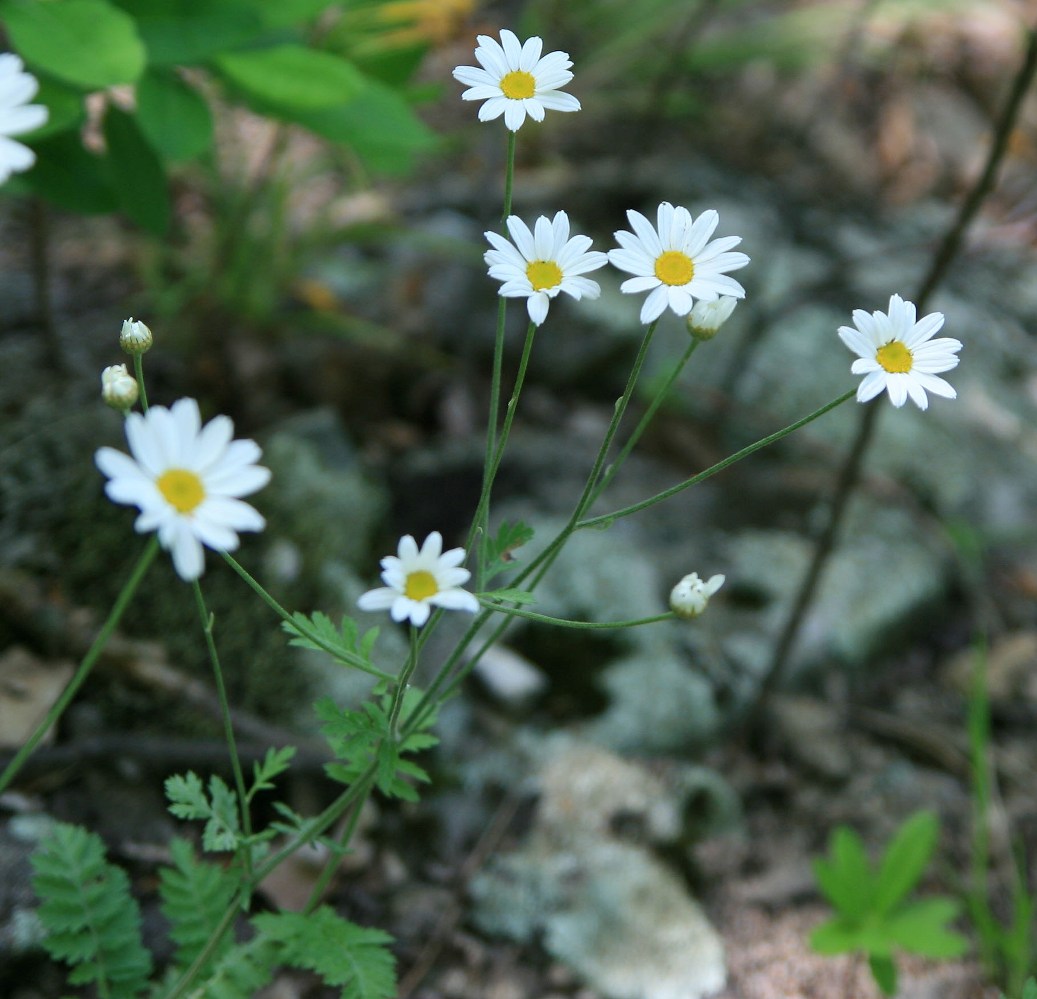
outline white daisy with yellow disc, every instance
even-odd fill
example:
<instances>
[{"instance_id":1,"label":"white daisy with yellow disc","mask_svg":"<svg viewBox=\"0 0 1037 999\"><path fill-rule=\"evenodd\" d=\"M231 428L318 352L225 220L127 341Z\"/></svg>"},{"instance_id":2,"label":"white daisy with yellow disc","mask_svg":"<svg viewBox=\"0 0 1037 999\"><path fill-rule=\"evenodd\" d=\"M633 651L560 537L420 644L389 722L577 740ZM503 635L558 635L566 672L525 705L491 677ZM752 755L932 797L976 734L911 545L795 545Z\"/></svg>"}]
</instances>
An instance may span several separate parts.
<instances>
[{"instance_id":1,"label":"white daisy with yellow disc","mask_svg":"<svg viewBox=\"0 0 1037 999\"><path fill-rule=\"evenodd\" d=\"M640 312L641 323L654 322L668 307L679 316L688 316L697 300L711 302L723 295L738 299L746 297L744 287L726 273L748 265L750 259L745 253L730 251L741 242L741 237L729 236L709 241L719 222L719 214L714 210L709 210L694 218L687 209L664 202L658 206L656 227L640 212L628 209L627 216L633 231L617 231L614 236L621 247L608 252L609 261L619 269L636 276L623 282L620 290L625 293L649 292Z\"/></svg>"},{"instance_id":2,"label":"white daisy with yellow disc","mask_svg":"<svg viewBox=\"0 0 1037 999\"><path fill-rule=\"evenodd\" d=\"M171 552L175 570L186 581L196 580L204 570L203 544L217 552L234 551L239 545L238 531L259 531L265 527L265 520L253 507L239 499L264 487L270 479L270 470L256 464L262 452L254 440L233 440L233 423L227 416L217 416L202 428L198 403L192 399L180 399L169 408L152 405L145 414L129 413L124 424L132 457L110 447L101 447L95 454L96 465L109 479L104 490L112 501L141 509L134 528L141 533L156 531L162 547Z\"/></svg>"},{"instance_id":3,"label":"white daisy with yellow disc","mask_svg":"<svg viewBox=\"0 0 1037 999\"><path fill-rule=\"evenodd\" d=\"M474 53L481 67L459 66L453 70L453 77L468 87L462 94L462 100L485 100L478 113L479 121L493 120L503 115L506 127L514 133L521 127L527 115L535 121L543 121L547 110L571 112L580 110L581 105L575 97L560 90L574 78L570 70L572 63L566 52L556 51L542 56L543 43L541 38L534 36L521 43L513 32L504 28L500 33L500 43L490 36L477 35L478 46Z\"/></svg>"},{"instance_id":4,"label":"white daisy with yellow disc","mask_svg":"<svg viewBox=\"0 0 1037 999\"><path fill-rule=\"evenodd\" d=\"M381 559L383 586L367 591L358 598L357 606L364 611L388 610L393 620L399 622L409 619L415 627L426 623L433 607L474 612L479 609L478 599L460 587L470 578L470 571L460 567L466 556L463 547L442 552L442 534L432 531L419 549L413 536L407 535L399 539L397 556L387 556Z\"/></svg>"},{"instance_id":5,"label":"white daisy with yellow disc","mask_svg":"<svg viewBox=\"0 0 1037 999\"><path fill-rule=\"evenodd\" d=\"M956 389L937 375L957 367L962 343L952 338L931 339L943 326L945 319L942 313L931 313L916 322L916 306L895 293L889 300L888 313L853 310L854 327L840 326L838 333L844 344L858 356L851 366L852 373L865 376L858 387L857 401L867 402L885 390L894 406L899 408L910 398L922 411L928 408L927 392L946 398L956 398Z\"/></svg>"},{"instance_id":6,"label":"white daisy with yellow disc","mask_svg":"<svg viewBox=\"0 0 1037 999\"><path fill-rule=\"evenodd\" d=\"M539 326L547 316L551 299L563 292L577 300L582 298L597 299L600 294L600 285L583 275L604 266L608 261L606 253L590 250L592 240L583 234L570 237L569 219L565 211L558 211L551 221L544 215L537 219L532 230L517 216L509 216L506 223L513 242L496 233L488 231L484 234L494 248L486 252L484 258L489 267L488 276L502 282L499 294L504 297L523 297L527 299L527 311L532 322Z\"/></svg>"}]
</instances>

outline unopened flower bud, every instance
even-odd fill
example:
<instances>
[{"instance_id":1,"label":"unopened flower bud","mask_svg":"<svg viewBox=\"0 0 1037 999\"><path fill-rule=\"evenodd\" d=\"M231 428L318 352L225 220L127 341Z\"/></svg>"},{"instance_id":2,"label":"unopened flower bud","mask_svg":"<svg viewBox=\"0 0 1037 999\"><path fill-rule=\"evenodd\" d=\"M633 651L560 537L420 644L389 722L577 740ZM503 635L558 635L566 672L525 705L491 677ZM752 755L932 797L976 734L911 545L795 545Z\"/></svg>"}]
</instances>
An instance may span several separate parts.
<instances>
[{"instance_id":1,"label":"unopened flower bud","mask_svg":"<svg viewBox=\"0 0 1037 999\"><path fill-rule=\"evenodd\" d=\"M718 591L725 581L725 576L721 574L714 575L707 581L701 580L697 573L692 573L682 578L670 593L670 607L674 614L683 619L692 619L700 615L706 608L711 597Z\"/></svg>"},{"instance_id":2,"label":"unopened flower bud","mask_svg":"<svg viewBox=\"0 0 1037 999\"><path fill-rule=\"evenodd\" d=\"M115 409L125 413L137 402L139 392L138 384L135 378L129 373L125 364L120 364L107 367L101 373L102 393L102 398L105 403Z\"/></svg>"},{"instance_id":3,"label":"unopened flower bud","mask_svg":"<svg viewBox=\"0 0 1037 999\"><path fill-rule=\"evenodd\" d=\"M689 333L697 339L705 341L713 338L732 313L738 300L731 296L721 296L713 301L698 301L694 306L686 321Z\"/></svg>"},{"instance_id":4,"label":"unopened flower bud","mask_svg":"<svg viewBox=\"0 0 1037 999\"><path fill-rule=\"evenodd\" d=\"M132 317L123 322L120 338L120 345L125 352L131 355L137 355L145 353L153 345L153 334L147 325L140 321L135 321Z\"/></svg>"}]
</instances>

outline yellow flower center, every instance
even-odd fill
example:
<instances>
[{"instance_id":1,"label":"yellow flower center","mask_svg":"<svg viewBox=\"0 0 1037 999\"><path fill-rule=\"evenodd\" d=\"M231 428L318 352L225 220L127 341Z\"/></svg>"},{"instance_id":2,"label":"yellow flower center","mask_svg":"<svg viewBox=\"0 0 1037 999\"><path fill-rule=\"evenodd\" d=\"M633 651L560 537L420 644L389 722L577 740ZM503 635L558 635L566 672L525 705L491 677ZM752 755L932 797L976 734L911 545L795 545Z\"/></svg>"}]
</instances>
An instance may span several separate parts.
<instances>
[{"instance_id":1,"label":"yellow flower center","mask_svg":"<svg viewBox=\"0 0 1037 999\"><path fill-rule=\"evenodd\" d=\"M433 574L425 570L418 570L407 575L404 586L404 595L410 599L418 601L430 598L439 592L438 584Z\"/></svg>"},{"instance_id":2,"label":"yellow flower center","mask_svg":"<svg viewBox=\"0 0 1037 999\"><path fill-rule=\"evenodd\" d=\"M526 269L526 275L534 290L538 291L554 287L561 283L563 276L562 271L554 261L537 260L529 263Z\"/></svg>"},{"instance_id":3,"label":"yellow flower center","mask_svg":"<svg viewBox=\"0 0 1037 999\"><path fill-rule=\"evenodd\" d=\"M876 358L880 365L889 373L906 373L911 371L913 366L913 357L911 352L901 341L893 340L877 349Z\"/></svg>"},{"instance_id":4,"label":"yellow flower center","mask_svg":"<svg viewBox=\"0 0 1037 999\"><path fill-rule=\"evenodd\" d=\"M656 277L665 284L672 286L682 286L687 284L693 279L695 270L692 260L684 253L672 250L663 252L656 260L654 268Z\"/></svg>"},{"instance_id":5,"label":"yellow flower center","mask_svg":"<svg viewBox=\"0 0 1037 999\"><path fill-rule=\"evenodd\" d=\"M194 472L183 469L169 469L158 478L156 484L163 497L180 513L188 513L195 509L205 498L205 489L200 479Z\"/></svg>"},{"instance_id":6,"label":"yellow flower center","mask_svg":"<svg viewBox=\"0 0 1037 999\"><path fill-rule=\"evenodd\" d=\"M506 98L518 100L534 97L536 86L536 81L532 74L522 70L514 70L505 75L500 82L500 89Z\"/></svg>"}]
</instances>

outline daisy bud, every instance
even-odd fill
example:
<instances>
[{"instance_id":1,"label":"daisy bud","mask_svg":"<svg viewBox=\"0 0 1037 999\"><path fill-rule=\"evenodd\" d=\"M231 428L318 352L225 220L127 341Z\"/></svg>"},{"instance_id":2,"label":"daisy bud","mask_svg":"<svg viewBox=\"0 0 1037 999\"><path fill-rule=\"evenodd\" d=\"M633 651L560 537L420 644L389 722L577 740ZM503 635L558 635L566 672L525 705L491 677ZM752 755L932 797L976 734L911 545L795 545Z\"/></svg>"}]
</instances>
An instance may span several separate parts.
<instances>
[{"instance_id":1,"label":"daisy bud","mask_svg":"<svg viewBox=\"0 0 1037 999\"><path fill-rule=\"evenodd\" d=\"M737 303L737 299L732 296L722 296L712 301L697 301L686 321L689 334L700 341L707 341L713 338L732 313Z\"/></svg>"},{"instance_id":2,"label":"daisy bud","mask_svg":"<svg viewBox=\"0 0 1037 999\"><path fill-rule=\"evenodd\" d=\"M153 343L153 334L147 325L140 321L135 321L132 317L123 322L120 338L120 345L126 354L135 355L142 354L149 350Z\"/></svg>"},{"instance_id":3,"label":"daisy bud","mask_svg":"<svg viewBox=\"0 0 1037 999\"><path fill-rule=\"evenodd\" d=\"M701 580L697 573L691 573L681 579L671 592L670 599L670 607L674 614L683 619L693 619L700 615L706 608L711 597L718 591L725 581L725 576L720 574L714 575L707 581Z\"/></svg>"},{"instance_id":4,"label":"daisy bud","mask_svg":"<svg viewBox=\"0 0 1037 999\"><path fill-rule=\"evenodd\" d=\"M138 399L139 390L137 381L128 371L125 363L106 367L101 373L102 393L102 399L108 405L124 414L132 408Z\"/></svg>"}]
</instances>

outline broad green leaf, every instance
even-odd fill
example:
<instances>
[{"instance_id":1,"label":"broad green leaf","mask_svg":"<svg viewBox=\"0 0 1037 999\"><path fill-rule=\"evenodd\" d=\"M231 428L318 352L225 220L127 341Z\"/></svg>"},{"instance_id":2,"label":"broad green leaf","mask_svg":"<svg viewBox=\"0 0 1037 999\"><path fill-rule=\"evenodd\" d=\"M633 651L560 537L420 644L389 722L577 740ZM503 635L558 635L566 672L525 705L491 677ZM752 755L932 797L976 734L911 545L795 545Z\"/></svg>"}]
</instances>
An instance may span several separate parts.
<instances>
[{"instance_id":1,"label":"broad green leaf","mask_svg":"<svg viewBox=\"0 0 1037 999\"><path fill-rule=\"evenodd\" d=\"M255 99L266 105L284 110L299 111L333 107L349 100L364 88L363 76L349 62L336 56L297 45L287 44L247 52L227 53L215 57L213 61L220 73L248 98Z\"/></svg>"},{"instance_id":2,"label":"broad green leaf","mask_svg":"<svg viewBox=\"0 0 1037 999\"><path fill-rule=\"evenodd\" d=\"M893 942L902 949L928 958L943 959L960 956L968 950L968 941L964 936L947 928L946 924L953 920L959 913L960 907L957 902L949 898L935 897L912 903L889 915L884 924L886 931Z\"/></svg>"},{"instance_id":3,"label":"broad green leaf","mask_svg":"<svg viewBox=\"0 0 1037 999\"><path fill-rule=\"evenodd\" d=\"M5 0L0 6L0 18L13 45L29 64L57 78L91 90L136 81L145 67L145 48L138 35L134 21L124 12L101 0Z\"/></svg>"},{"instance_id":4,"label":"broad green leaf","mask_svg":"<svg viewBox=\"0 0 1037 999\"><path fill-rule=\"evenodd\" d=\"M16 178L19 184L9 183L8 189L28 189L63 208L81 214L109 213L117 209L118 201L101 159L87 152L75 132L65 131L48 139L32 143L37 155L37 162L32 170Z\"/></svg>"},{"instance_id":5,"label":"broad green leaf","mask_svg":"<svg viewBox=\"0 0 1037 999\"><path fill-rule=\"evenodd\" d=\"M279 0L275 3L264 0L257 4L257 12L266 27L272 29L283 29L308 22L330 6L333 0Z\"/></svg>"},{"instance_id":6,"label":"broad green leaf","mask_svg":"<svg viewBox=\"0 0 1037 999\"><path fill-rule=\"evenodd\" d=\"M436 137L424 126L404 99L393 90L375 81L368 79L363 82L363 89L338 105L318 110L297 110L288 115L281 115L331 141L349 148L374 172L386 174L400 174L410 169L416 156L433 148Z\"/></svg>"},{"instance_id":7,"label":"broad green leaf","mask_svg":"<svg viewBox=\"0 0 1037 999\"><path fill-rule=\"evenodd\" d=\"M182 162L199 156L211 147L213 139L213 122L211 112L204 98L192 87L172 72L148 68L137 85L137 119L141 130L152 147L168 162Z\"/></svg>"},{"instance_id":8,"label":"broad green leaf","mask_svg":"<svg viewBox=\"0 0 1037 999\"><path fill-rule=\"evenodd\" d=\"M831 955L842 953L858 952L888 954L892 952L893 945L882 927L871 924L863 925L837 917L815 928L810 935L809 942L812 949L818 954Z\"/></svg>"},{"instance_id":9,"label":"broad green leaf","mask_svg":"<svg viewBox=\"0 0 1037 999\"><path fill-rule=\"evenodd\" d=\"M897 990L897 974L896 967L891 957L883 955L870 954L869 959L869 966L876 983L885 996L894 996Z\"/></svg>"},{"instance_id":10,"label":"broad green leaf","mask_svg":"<svg viewBox=\"0 0 1037 999\"><path fill-rule=\"evenodd\" d=\"M877 913L888 913L917 885L928 863L936 844L939 829L938 820L933 812L921 811L913 815L901 826L887 848L881 862L876 883L873 906Z\"/></svg>"},{"instance_id":11,"label":"broad green leaf","mask_svg":"<svg viewBox=\"0 0 1037 999\"><path fill-rule=\"evenodd\" d=\"M860 837L850 828L841 825L832 832L829 842L830 858L820 858L814 862L814 872L821 890L841 915L851 920L859 920L869 909L873 891L873 878Z\"/></svg>"},{"instance_id":12,"label":"broad green leaf","mask_svg":"<svg viewBox=\"0 0 1037 999\"><path fill-rule=\"evenodd\" d=\"M31 145L42 139L73 129L77 129L84 121L86 117L83 92L41 74L39 78L40 90L31 103L45 105L48 109L48 117L46 122L33 132L19 136L18 141L27 141Z\"/></svg>"},{"instance_id":13,"label":"broad green leaf","mask_svg":"<svg viewBox=\"0 0 1037 999\"><path fill-rule=\"evenodd\" d=\"M133 16L137 23L139 33L147 48L149 65L164 67L197 64L219 53L241 48L253 44L263 36L265 29L255 4L246 0L117 0L121 7Z\"/></svg>"},{"instance_id":14,"label":"broad green leaf","mask_svg":"<svg viewBox=\"0 0 1037 999\"><path fill-rule=\"evenodd\" d=\"M120 207L131 220L153 235L164 236L169 227L171 218L171 206L166 175L158 157L143 135L134 117L118 108L109 105L104 120L104 134L108 149L107 163Z\"/></svg>"}]
</instances>

